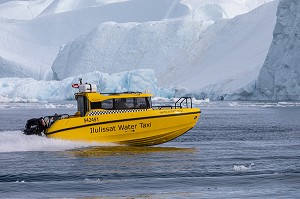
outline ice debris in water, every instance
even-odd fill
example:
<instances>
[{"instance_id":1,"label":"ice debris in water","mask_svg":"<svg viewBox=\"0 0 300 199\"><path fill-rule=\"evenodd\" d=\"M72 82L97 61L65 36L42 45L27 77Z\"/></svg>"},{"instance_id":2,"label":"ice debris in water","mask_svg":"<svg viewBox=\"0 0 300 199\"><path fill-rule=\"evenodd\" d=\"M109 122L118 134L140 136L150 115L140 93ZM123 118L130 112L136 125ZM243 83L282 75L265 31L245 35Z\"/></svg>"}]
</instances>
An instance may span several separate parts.
<instances>
[{"instance_id":1,"label":"ice debris in water","mask_svg":"<svg viewBox=\"0 0 300 199\"><path fill-rule=\"evenodd\" d=\"M101 180L99 178L95 179L91 179L85 178L84 181L96 182Z\"/></svg>"},{"instance_id":2,"label":"ice debris in water","mask_svg":"<svg viewBox=\"0 0 300 199\"><path fill-rule=\"evenodd\" d=\"M254 164L255 163L251 163L249 167L247 167L243 165L234 165L233 168L234 171L247 171L251 170L251 168Z\"/></svg>"},{"instance_id":3,"label":"ice debris in water","mask_svg":"<svg viewBox=\"0 0 300 199\"><path fill-rule=\"evenodd\" d=\"M15 181L18 183L24 183L26 181L24 180L20 181L22 180L18 181L20 180Z\"/></svg>"}]
</instances>

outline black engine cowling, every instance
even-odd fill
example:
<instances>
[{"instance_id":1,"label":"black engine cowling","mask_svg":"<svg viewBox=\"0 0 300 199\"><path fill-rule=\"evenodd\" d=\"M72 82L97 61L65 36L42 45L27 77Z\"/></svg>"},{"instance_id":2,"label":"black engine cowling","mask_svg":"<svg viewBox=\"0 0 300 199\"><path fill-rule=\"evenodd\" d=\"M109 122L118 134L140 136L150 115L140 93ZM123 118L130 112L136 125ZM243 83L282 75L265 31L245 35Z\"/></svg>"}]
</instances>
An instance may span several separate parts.
<instances>
[{"instance_id":1,"label":"black engine cowling","mask_svg":"<svg viewBox=\"0 0 300 199\"><path fill-rule=\"evenodd\" d=\"M27 122L25 126L25 129L23 130L24 134L29 135L40 135L40 137L46 128L46 125L44 119L44 118L40 117L42 118L34 118L27 120Z\"/></svg>"}]
</instances>

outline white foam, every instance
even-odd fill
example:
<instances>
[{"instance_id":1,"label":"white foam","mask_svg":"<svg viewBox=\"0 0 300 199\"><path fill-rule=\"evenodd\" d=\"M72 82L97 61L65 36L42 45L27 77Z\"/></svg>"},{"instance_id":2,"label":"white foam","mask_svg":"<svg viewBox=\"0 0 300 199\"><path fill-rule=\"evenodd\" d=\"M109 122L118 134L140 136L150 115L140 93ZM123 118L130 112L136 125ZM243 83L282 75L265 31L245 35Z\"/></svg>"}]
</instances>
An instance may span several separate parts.
<instances>
[{"instance_id":1,"label":"white foam","mask_svg":"<svg viewBox=\"0 0 300 199\"><path fill-rule=\"evenodd\" d=\"M20 131L3 131L5 132L0 132L0 153L6 152L10 152L33 151L61 151L74 149L79 148L94 146L105 146L109 145L110 146L111 144L92 143L84 142L66 141L68 140L51 139L46 137L40 136L30 135L32 136L25 135Z\"/></svg>"},{"instance_id":2,"label":"white foam","mask_svg":"<svg viewBox=\"0 0 300 199\"><path fill-rule=\"evenodd\" d=\"M69 103L65 104L57 103L39 102L37 103L23 102L25 103L19 102L15 103L11 102L7 103L1 103L0 101L0 109L5 109L9 108L14 109L16 108L21 109L30 109L34 108L43 109L52 109L63 108L72 109L76 109L76 106L74 102L73 104Z\"/></svg>"}]
</instances>

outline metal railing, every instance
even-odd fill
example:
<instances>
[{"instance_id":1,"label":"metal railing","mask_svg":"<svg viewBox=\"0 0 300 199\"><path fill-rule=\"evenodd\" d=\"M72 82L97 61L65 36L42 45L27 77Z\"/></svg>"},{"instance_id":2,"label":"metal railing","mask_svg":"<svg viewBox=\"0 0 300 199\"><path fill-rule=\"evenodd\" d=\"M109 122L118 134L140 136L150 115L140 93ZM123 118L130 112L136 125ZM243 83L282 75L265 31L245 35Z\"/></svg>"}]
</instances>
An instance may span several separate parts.
<instances>
[{"instance_id":1,"label":"metal railing","mask_svg":"<svg viewBox=\"0 0 300 199\"><path fill-rule=\"evenodd\" d=\"M192 108L192 98L190 97L182 97L178 99L175 103L175 108L181 108L183 107L188 108ZM181 106L184 104L186 106Z\"/></svg>"},{"instance_id":2,"label":"metal railing","mask_svg":"<svg viewBox=\"0 0 300 199\"><path fill-rule=\"evenodd\" d=\"M174 105L168 105L156 106L152 106L152 108L157 109L177 109L186 108L190 108L194 107L192 105L192 98L190 97L182 97L180 98L176 101Z\"/></svg>"}]
</instances>

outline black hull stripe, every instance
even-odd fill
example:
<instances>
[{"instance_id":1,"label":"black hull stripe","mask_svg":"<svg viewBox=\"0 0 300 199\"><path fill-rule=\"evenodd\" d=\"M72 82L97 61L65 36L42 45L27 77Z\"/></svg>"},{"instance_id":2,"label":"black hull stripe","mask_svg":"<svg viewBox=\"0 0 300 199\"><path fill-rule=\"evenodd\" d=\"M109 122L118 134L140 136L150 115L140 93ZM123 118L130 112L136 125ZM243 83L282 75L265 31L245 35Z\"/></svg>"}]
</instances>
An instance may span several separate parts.
<instances>
[{"instance_id":1,"label":"black hull stripe","mask_svg":"<svg viewBox=\"0 0 300 199\"><path fill-rule=\"evenodd\" d=\"M45 133L45 135L55 134L56 133L64 131L69 130L80 128L91 126L104 124L120 122L130 121L137 120L141 120L157 118L167 117L180 116L184 115L197 114L201 113L201 111L197 111L197 112L184 113L180 114L173 114L158 116L152 116L136 118L125 119L119 120L115 120L103 122L93 123L94 124L89 124L78 126L67 128L55 131L49 133Z\"/></svg>"}]
</instances>

